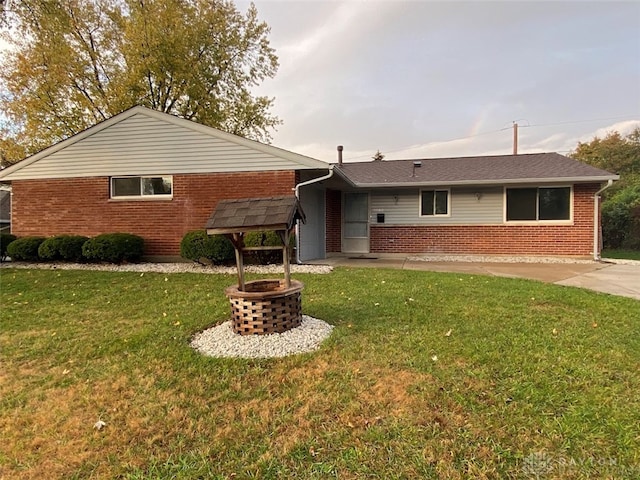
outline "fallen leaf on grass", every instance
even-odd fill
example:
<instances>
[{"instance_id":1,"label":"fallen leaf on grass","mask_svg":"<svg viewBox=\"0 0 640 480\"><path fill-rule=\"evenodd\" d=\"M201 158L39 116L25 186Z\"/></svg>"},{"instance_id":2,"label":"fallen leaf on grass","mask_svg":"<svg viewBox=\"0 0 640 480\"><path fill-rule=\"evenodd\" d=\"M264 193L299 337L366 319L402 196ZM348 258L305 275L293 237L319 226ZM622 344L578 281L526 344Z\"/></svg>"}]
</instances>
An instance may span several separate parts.
<instances>
[{"instance_id":1,"label":"fallen leaf on grass","mask_svg":"<svg viewBox=\"0 0 640 480\"><path fill-rule=\"evenodd\" d=\"M452 329L449 329L445 334L446 337L450 337L452 333Z\"/></svg>"}]
</instances>

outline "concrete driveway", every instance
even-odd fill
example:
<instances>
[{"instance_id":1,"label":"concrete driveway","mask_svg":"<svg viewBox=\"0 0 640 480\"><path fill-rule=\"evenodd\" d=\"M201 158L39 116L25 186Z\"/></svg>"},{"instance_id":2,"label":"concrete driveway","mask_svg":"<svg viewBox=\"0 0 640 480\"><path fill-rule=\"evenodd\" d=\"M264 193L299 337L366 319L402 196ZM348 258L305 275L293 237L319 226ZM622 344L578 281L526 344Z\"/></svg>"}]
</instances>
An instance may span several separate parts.
<instances>
[{"instance_id":1,"label":"concrete driveway","mask_svg":"<svg viewBox=\"0 0 640 480\"><path fill-rule=\"evenodd\" d=\"M640 300L640 262L625 264L585 261L578 263L525 263L503 262L498 258L493 261L442 261L420 260L402 257L375 257L370 254L357 257L334 257L311 263L320 263L339 266L391 268L440 272L448 272L532 279L554 284L579 287Z\"/></svg>"}]
</instances>

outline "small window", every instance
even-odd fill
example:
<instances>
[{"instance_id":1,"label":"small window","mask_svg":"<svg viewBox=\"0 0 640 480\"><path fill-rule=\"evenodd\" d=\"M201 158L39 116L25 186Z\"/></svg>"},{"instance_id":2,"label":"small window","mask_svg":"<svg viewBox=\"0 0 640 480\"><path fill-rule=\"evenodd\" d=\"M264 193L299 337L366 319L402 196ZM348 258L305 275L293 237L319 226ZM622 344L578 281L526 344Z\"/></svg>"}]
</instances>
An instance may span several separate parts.
<instances>
[{"instance_id":1,"label":"small window","mask_svg":"<svg viewBox=\"0 0 640 480\"><path fill-rule=\"evenodd\" d=\"M571 220L571 187L541 187L539 188L506 188L506 217L507 221L546 221Z\"/></svg>"},{"instance_id":2,"label":"small window","mask_svg":"<svg viewBox=\"0 0 640 480\"><path fill-rule=\"evenodd\" d=\"M136 197L172 197L172 176L152 176L146 177L137 176L133 177L111 177L111 198Z\"/></svg>"},{"instance_id":3,"label":"small window","mask_svg":"<svg viewBox=\"0 0 640 480\"><path fill-rule=\"evenodd\" d=\"M447 216L449 213L449 190L425 190L421 192L421 216Z\"/></svg>"}]
</instances>

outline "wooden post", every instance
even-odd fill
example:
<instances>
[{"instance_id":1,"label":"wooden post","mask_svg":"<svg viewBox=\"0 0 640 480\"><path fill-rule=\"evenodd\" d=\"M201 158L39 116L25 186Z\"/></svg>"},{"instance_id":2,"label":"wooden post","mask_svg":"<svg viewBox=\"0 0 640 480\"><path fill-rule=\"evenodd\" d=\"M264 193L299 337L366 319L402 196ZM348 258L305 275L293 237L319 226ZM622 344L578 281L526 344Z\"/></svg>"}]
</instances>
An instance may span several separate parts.
<instances>
[{"instance_id":1,"label":"wooden post","mask_svg":"<svg viewBox=\"0 0 640 480\"><path fill-rule=\"evenodd\" d=\"M240 291L244 291L245 285L244 279L243 258L243 249L244 245L243 240L243 233L234 233L230 238L234 246L236 257L236 261L238 277L238 286Z\"/></svg>"},{"instance_id":2,"label":"wooden post","mask_svg":"<svg viewBox=\"0 0 640 480\"><path fill-rule=\"evenodd\" d=\"M288 230L281 230L276 233L278 233L283 244L283 260L285 283L285 287L290 289L291 283L290 275L289 246L289 242L290 236Z\"/></svg>"}]
</instances>

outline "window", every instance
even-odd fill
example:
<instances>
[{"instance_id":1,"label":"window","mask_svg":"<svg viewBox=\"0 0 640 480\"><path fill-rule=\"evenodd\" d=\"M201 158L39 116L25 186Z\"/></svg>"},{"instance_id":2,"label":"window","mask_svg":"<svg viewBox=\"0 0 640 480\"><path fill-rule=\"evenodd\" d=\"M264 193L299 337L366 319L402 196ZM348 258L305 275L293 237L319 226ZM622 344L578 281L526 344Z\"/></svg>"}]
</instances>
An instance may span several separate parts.
<instances>
[{"instance_id":1,"label":"window","mask_svg":"<svg viewBox=\"0 0 640 480\"><path fill-rule=\"evenodd\" d=\"M423 190L421 193L421 205L420 216L447 216L449 213L449 190Z\"/></svg>"},{"instance_id":2,"label":"window","mask_svg":"<svg viewBox=\"0 0 640 480\"><path fill-rule=\"evenodd\" d=\"M506 221L546 221L571 220L571 187L541 187L539 188L506 188Z\"/></svg>"},{"instance_id":3,"label":"window","mask_svg":"<svg viewBox=\"0 0 640 480\"><path fill-rule=\"evenodd\" d=\"M148 177L136 176L131 177L111 177L111 198L144 197L172 197L172 176L166 176Z\"/></svg>"}]
</instances>

